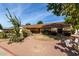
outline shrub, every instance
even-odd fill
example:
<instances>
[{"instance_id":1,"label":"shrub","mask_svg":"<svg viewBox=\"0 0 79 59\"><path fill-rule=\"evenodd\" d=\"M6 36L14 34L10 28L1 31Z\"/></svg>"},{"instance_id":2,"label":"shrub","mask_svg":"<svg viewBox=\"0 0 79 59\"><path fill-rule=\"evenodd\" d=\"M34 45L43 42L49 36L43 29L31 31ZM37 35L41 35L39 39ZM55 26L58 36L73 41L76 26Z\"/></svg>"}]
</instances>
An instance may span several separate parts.
<instances>
[{"instance_id":1,"label":"shrub","mask_svg":"<svg viewBox=\"0 0 79 59\"><path fill-rule=\"evenodd\" d=\"M71 34L71 32L69 31L64 31L63 34L65 36L70 36Z\"/></svg>"},{"instance_id":2,"label":"shrub","mask_svg":"<svg viewBox=\"0 0 79 59\"><path fill-rule=\"evenodd\" d=\"M6 33L2 32L0 32L0 38L7 38L7 37Z\"/></svg>"},{"instance_id":3,"label":"shrub","mask_svg":"<svg viewBox=\"0 0 79 59\"><path fill-rule=\"evenodd\" d=\"M12 34L14 35L10 36L10 39L8 43L11 44L9 43L16 42L20 42L24 39L20 37L15 36L17 35L16 34Z\"/></svg>"},{"instance_id":4,"label":"shrub","mask_svg":"<svg viewBox=\"0 0 79 59\"><path fill-rule=\"evenodd\" d=\"M75 29L72 29L71 32L73 35L75 33Z\"/></svg>"},{"instance_id":5,"label":"shrub","mask_svg":"<svg viewBox=\"0 0 79 59\"><path fill-rule=\"evenodd\" d=\"M31 31L27 29L23 29L23 36L26 37L33 34L32 33Z\"/></svg>"}]
</instances>

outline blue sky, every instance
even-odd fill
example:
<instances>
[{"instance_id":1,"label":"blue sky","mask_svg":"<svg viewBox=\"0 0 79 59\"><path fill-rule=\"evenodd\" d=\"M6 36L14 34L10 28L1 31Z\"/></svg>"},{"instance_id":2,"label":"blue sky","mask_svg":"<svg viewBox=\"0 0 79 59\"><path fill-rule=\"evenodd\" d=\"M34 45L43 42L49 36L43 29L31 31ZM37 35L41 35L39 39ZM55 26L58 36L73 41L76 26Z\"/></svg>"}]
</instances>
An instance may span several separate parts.
<instances>
[{"instance_id":1,"label":"blue sky","mask_svg":"<svg viewBox=\"0 0 79 59\"><path fill-rule=\"evenodd\" d=\"M27 4L22 3L24 4L19 4L21 3L17 4L19 3L15 4L10 3L8 4L2 4L1 2L0 7L0 23L1 25L2 23L3 27L11 27L12 25L11 24L5 15L7 13L5 9L8 8L9 9L11 13L15 14L19 19L20 17L20 20L22 24L23 25L27 23L35 24L39 21L41 20L42 21L45 23L54 22L60 22L64 21L64 16L56 16L52 13L48 11L47 10L47 4L42 4L38 3L40 4L37 3L33 4L35 3L32 4L28 3L30 4L25 3Z\"/></svg>"}]
</instances>

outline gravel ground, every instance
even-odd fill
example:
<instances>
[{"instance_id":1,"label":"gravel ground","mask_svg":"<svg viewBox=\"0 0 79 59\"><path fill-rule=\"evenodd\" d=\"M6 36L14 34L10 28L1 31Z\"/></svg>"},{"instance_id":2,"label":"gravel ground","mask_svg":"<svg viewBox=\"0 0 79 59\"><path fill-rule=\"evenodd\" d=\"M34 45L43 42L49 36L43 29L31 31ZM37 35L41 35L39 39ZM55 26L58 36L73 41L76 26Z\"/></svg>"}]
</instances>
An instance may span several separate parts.
<instances>
[{"instance_id":1,"label":"gravel ground","mask_svg":"<svg viewBox=\"0 0 79 59\"><path fill-rule=\"evenodd\" d=\"M43 36L40 34L35 34L35 35L27 37L28 38L25 38L23 42L19 43L13 43L8 45L7 42L7 41L0 42L0 46L4 47L15 54L15 55L20 56L64 56L68 55L64 52L61 52L60 49L55 49L56 42L57 43L60 41L54 40L52 37L52 40L47 40L48 38L48 36L46 40L44 40L43 41L43 37L45 39L46 37L47 36ZM41 40L40 41L40 39L41 39Z\"/></svg>"}]
</instances>

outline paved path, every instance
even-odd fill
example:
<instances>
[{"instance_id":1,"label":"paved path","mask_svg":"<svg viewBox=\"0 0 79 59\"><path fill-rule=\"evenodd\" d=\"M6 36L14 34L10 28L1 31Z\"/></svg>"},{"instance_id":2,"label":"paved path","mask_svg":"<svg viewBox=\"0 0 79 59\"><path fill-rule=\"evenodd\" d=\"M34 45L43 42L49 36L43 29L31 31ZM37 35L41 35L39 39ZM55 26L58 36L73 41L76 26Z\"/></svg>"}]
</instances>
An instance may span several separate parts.
<instances>
[{"instance_id":1,"label":"paved path","mask_svg":"<svg viewBox=\"0 0 79 59\"><path fill-rule=\"evenodd\" d=\"M59 42L55 40L45 40L47 41L43 40L37 40L33 38L30 36L31 37L27 37L24 41L25 42L19 43L15 43L8 45L7 42L1 42L0 44L3 48L4 47L15 54L21 56L19 55L24 56L63 56L68 55L66 53L62 52L58 49L55 49L54 46L57 45L55 44Z\"/></svg>"}]
</instances>

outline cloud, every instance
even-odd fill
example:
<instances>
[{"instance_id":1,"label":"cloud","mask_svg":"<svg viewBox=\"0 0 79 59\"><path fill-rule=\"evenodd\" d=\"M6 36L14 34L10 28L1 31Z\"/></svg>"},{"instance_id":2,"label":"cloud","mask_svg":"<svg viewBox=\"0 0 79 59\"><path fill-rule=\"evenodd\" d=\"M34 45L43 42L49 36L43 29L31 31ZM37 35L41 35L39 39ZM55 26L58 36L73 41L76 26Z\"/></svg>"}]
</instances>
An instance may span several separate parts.
<instances>
[{"instance_id":1,"label":"cloud","mask_svg":"<svg viewBox=\"0 0 79 59\"><path fill-rule=\"evenodd\" d=\"M26 7L23 7L22 4L19 4L16 6L17 7L10 11L12 12L18 16L19 17L21 17L24 10L29 8L31 5L31 4L26 5Z\"/></svg>"},{"instance_id":2,"label":"cloud","mask_svg":"<svg viewBox=\"0 0 79 59\"><path fill-rule=\"evenodd\" d=\"M9 9L11 13L17 15L15 16L20 17L24 14L22 14L25 9L27 8L27 9L32 5L30 4L26 5L26 8L23 8L23 4L15 4L15 7L14 4L7 4L3 5L5 4L0 4L1 8L0 9L0 24L2 24L4 28L5 27L9 27L13 25L7 21L9 21L5 15L6 14L6 10L4 9L8 8L9 8ZM13 7L13 8L12 9L12 7Z\"/></svg>"},{"instance_id":3,"label":"cloud","mask_svg":"<svg viewBox=\"0 0 79 59\"><path fill-rule=\"evenodd\" d=\"M24 23L27 22L25 23L31 22L29 23L35 24L36 22L40 20L44 20L44 18L45 18L50 15L51 15L51 13L47 11L43 10L39 10L41 11L34 11L29 14L24 15Z\"/></svg>"},{"instance_id":4,"label":"cloud","mask_svg":"<svg viewBox=\"0 0 79 59\"><path fill-rule=\"evenodd\" d=\"M5 8L9 8L10 11L12 14L15 14L16 16L21 18L21 22L22 22L22 24L26 24L26 23L32 23L32 24L36 24L39 20L42 20L45 24L46 22L53 22L53 21L57 21L58 22L60 18L60 21L62 21L64 18L60 16L60 17L57 17L58 16L52 15L52 13L47 11L47 7L46 6L47 6L47 4L21 4L19 3L19 4L16 3L16 4L12 3L11 4L0 4L0 22L4 27L10 27L12 25L8 22L8 19L5 17L6 11ZM52 15L52 16L51 16Z\"/></svg>"}]
</instances>

